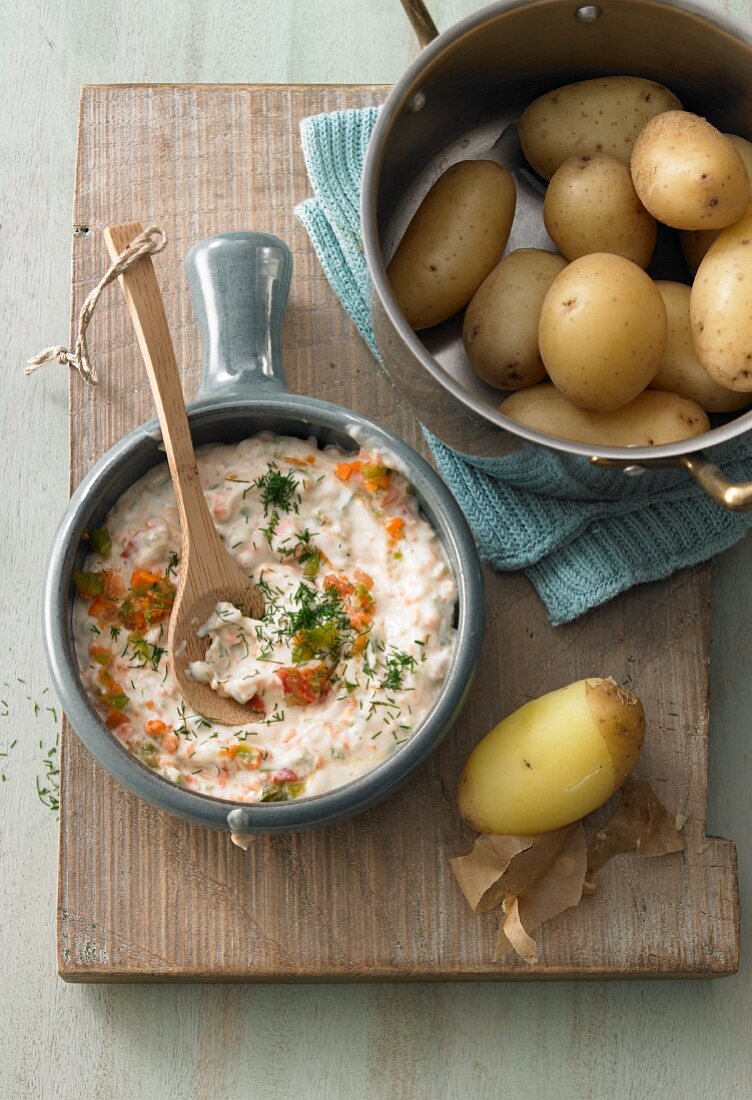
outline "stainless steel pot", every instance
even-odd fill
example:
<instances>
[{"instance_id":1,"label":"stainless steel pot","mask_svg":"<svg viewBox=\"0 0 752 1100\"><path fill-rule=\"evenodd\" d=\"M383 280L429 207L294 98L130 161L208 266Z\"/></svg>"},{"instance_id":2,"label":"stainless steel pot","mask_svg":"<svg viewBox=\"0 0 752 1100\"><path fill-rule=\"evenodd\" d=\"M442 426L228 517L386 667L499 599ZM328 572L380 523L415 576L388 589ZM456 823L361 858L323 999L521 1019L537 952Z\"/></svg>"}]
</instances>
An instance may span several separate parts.
<instances>
[{"instance_id":1,"label":"stainless steel pot","mask_svg":"<svg viewBox=\"0 0 752 1100\"><path fill-rule=\"evenodd\" d=\"M439 36L421 0L402 0L425 49L394 88L381 112L368 149L362 185L362 219L365 250L374 287L373 318L376 338L393 381L428 428L458 451L477 458L504 458L502 467L513 484L540 491L540 448L547 449L552 492L564 497L614 498L644 494L670 486L687 471L719 504L732 509L752 509L752 483L731 484L716 465L732 460L741 438L752 428L752 410L732 418L716 418L710 432L690 441L653 447L599 448L556 439L515 423L498 410L499 392L479 381L464 355L459 317L419 333L412 332L400 312L386 277L386 264L418 204L437 177L454 161L489 156L508 164L518 183L518 209L509 247L536 246L553 247L542 226L541 195L522 168L513 125L524 107L537 96L565 83L607 74L641 75L661 82L678 94L687 108L708 117L721 130L752 138L752 35L740 21L710 10L695 0L609 0L579 5L573 0L499 0ZM650 269L655 278L689 279L673 234L665 233ZM501 154L489 151L505 128L511 140L501 142ZM529 478L531 448L537 454L535 484Z\"/></svg>"},{"instance_id":2,"label":"stainless steel pot","mask_svg":"<svg viewBox=\"0 0 752 1100\"><path fill-rule=\"evenodd\" d=\"M483 578L473 538L458 505L434 470L404 442L366 418L335 405L287 391L281 366L280 333L292 266L289 250L277 237L260 233L227 233L200 242L188 253L186 267L204 350L201 390L188 410L193 444L237 441L264 430L306 438L315 437L321 446L335 444L349 451L367 444L393 457L408 476L425 515L439 535L458 584L457 641L450 668L434 706L407 743L380 766L347 785L324 794L283 803L246 805L198 794L169 782L138 761L105 726L88 696L78 673L72 626L73 591L72 570L81 568L86 553L83 532L99 526L125 490L155 465L165 461L156 419L134 430L103 456L75 491L55 537L44 590L44 636L53 683L65 711L85 745L111 774L141 797L195 823L247 834L292 831L354 815L379 801L403 784L425 761L455 721L469 691L482 640L484 611Z\"/></svg>"}]
</instances>

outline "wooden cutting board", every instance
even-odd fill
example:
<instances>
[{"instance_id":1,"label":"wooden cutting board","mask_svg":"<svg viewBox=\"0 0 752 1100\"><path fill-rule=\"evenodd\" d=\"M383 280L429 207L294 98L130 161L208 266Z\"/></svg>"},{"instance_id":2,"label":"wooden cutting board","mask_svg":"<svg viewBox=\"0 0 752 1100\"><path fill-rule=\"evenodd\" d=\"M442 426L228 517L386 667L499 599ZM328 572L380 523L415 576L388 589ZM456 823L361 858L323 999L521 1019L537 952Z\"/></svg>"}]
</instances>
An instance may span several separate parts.
<instances>
[{"instance_id":1,"label":"wooden cutting board","mask_svg":"<svg viewBox=\"0 0 752 1100\"><path fill-rule=\"evenodd\" d=\"M705 837L707 767L710 570L702 567L683 571L664 583L642 586L567 627L551 628L537 597L523 576L488 574L488 623L482 661L470 702L456 727L417 779L385 804L350 822L299 835L260 839L244 854L223 835L187 825L138 801L101 770L69 727L64 728L60 824L58 966L66 980L228 980L694 976L727 975L738 966L738 908L735 850L730 841ZM290 244L294 258L293 284L283 341L289 386L372 415L426 454L417 423L396 396L329 288L292 208L309 193L297 136L300 118L317 112L379 103L388 89L376 86L132 86L85 87L82 97L77 161L73 253L73 316L108 264L101 227L133 219L164 227L171 242L156 264L188 396L196 391L200 354L181 262L194 240L217 232L251 228L275 232ZM458 820L452 794L468 749L502 716L530 698L578 678L599 673L632 683L646 704L649 730L639 769L671 809L686 815L687 852L655 860L623 855L604 868L597 893L540 932L541 962L532 969L515 958L492 962L498 914L472 915L453 880L447 859L470 848L471 836ZM71 487L124 432L153 415L149 389L121 294L109 290L94 319L89 341L103 378L97 390L71 378Z\"/></svg>"}]
</instances>

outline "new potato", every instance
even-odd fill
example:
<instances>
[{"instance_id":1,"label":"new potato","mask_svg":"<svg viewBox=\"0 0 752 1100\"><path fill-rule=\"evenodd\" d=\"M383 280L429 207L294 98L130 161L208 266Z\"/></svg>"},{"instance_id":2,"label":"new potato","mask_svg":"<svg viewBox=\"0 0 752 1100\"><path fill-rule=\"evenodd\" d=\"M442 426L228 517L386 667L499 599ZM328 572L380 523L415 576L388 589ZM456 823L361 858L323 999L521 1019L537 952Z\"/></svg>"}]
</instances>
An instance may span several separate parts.
<instances>
[{"instance_id":1,"label":"new potato","mask_svg":"<svg viewBox=\"0 0 752 1100\"><path fill-rule=\"evenodd\" d=\"M681 230L679 235L682 248L689 267L692 273L696 272L702 259L721 231L720 229L709 229L705 230ZM725 134L727 138L738 152L744 162L748 177L752 182L752 143L737 135Z\"/></svg>"},{"instance_id":2,"label":"new potato","mask_svg":"<svg viewBox=\"0 0 752 1100\"><path fill-rule=\"evenodd\" d=\"M732 142L703 118L683 111L668 111L650 120L637 138L632 152L631 171L636 191L645 208L659 221L679 229L692 230L721 228L731 225L741 217L750 201L750 183L744 161Z\"/></svg>"},{"instance_id":3,"label":"new potato","mask_svg":"<svg viewBox=\"0 0 752 1100\"><path fill-rule=\"evenodd\" d=\"M543 250L531 248L517 250L504 257L485 280L472 299L466 311L463 328L463 340L467 355L474 370L485 382L500 389L515 390L532 385L544 377L545 371L538 347L538 324L544 298L555 278L567 266L563 257Z\"/></svg>"},{"instance_id":4,"label":"new potato","mask_svg":"<svg viewBox=\"0 0 752 1100\"><path fill-rule=\"evenodd\" d=\"M619 76L587 80L561 87L537 99L525 109L519 121L519 136L524 154L531 166L544 178L550 179L559 167L572 155L604 153L629 165L632 147L639 133L650 119L664 111L682 108L679 100L665 87L643 78Z\"/></svg>"},{"instance_id":5,"label":"new potato","mask_svg":"<svg viewBox=\"0 0 752 1100\"><path fill-rule=\"evenodd\" d=\"M452 166L435 183L424 199L409 225L388 268L388 275L394 294L409 324L415 329L430 327L452 316L465 306L497 263L505 247L513 221L516 202L516 192L513 178L502 166L489 161L466 161Z\"/></svg>"},{"instance_id":6,"label":"new potato","mask_svg":"<svg viewBox=\"0 0 752 1100\"><path fill-rule=\"evenodd\" d=\"M725 388L744 393L752 392L752 206L737 223L722 232L704 257L697 272L690 296L690 314L692 337L698 359L709 375Z\"/></svg>"},{"instance_id":7,"label":"new potato","mask_svg":"<svg viewBox=\"0 0 752 1100\"><path fill-rule=\"evenodd\" d=\"M544 202L544 218L546 229L562 255L571 261L590 253L601 252L618 254L645 269L650 261L656 244L657 228L654 218L645 210L636 193L629 170L621 161L602 153L572 156L555 172L547 189Z\"/></svg>"},{"instance_id":8,"label":"new potato","mask_svg":"<svg viewBox=\"0 0 752 1100\"><path fill-rule=\"evenodd\" d=\"M668 320L668 335L663 361L651 384L653 389L679 394L695 402L703 409L709 412L725 412L739 410L751 401L749 395L732 391L722 386L704 370L697 356L692 339L690 320L690 287L680 283L668 281L658 281L656 285L664 301Z\"/></svg>"},{"instance_id":9,"label":"new potato","mask_svg":"<svg viewBox=\"0 0 752 1100\"><path fill-rule=\"evenodd\" d=\"M543 383L510 395L500 406L500 411L519 423L549 435L576 442L598 446L652 446L674 442L698 436L709 430L710 426L707 415L697 403L674 393L646 390L631 402L615 411L605 413L589 412L574 406L551 384Z\"/></svg>"},{"instance_id":10,"label":"new potato","mask_svg":"<svg viewBox=\"0 0 752 1100\"><path fill-rule=\"evenodd\" d=\"M666 311L660 294L651 279L637 265L619 256L606 253L594 253L575 260L556 278L545 298L540 316L539 341L541 356L553 383L574 404L589 411L609 412L629 403L651 382L663 358L667 331Z\"/></svg>"},{"instance_id":11,"label":"new potato","mask_svg":"<svg viewBox=\"0 0 752 1100\"><path fill-rule=\"evenodd\" d=\"M643 706L635 695L608 679L584 679L529 702L498 724L473 750L462 773L457 795L460 814L471 827L481 833L524 835L544 833L572 823L601 806L622 785L636 763L644 739L645 721Z\"/></svg>"}]
</instances>

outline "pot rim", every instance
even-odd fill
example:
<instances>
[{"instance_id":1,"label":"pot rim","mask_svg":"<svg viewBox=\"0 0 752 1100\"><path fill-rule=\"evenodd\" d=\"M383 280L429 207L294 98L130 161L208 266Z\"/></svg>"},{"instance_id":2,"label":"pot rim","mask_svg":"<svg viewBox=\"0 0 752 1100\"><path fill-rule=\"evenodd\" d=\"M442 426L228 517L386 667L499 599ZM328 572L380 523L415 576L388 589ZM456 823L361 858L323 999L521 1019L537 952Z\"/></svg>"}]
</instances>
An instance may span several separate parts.
<instances>
[{"instance_id":1,"label":"pot rim","mask_svg":"<svg viewBox=\"0 0 752 1100\"><path fill-rule=\"evenodd\" d=\"M675 460L741 436L752 428L752 409L728 422L692 439L654 446L598 447L558 438L520 424L474 397L431 354L405 319L392 292L380 244L377 221L378 191L386 147L398 115L419 86L427 69L435 67L462 39L482 26L519 8L559 6L563 0L497 0L454 24L432 41L415 59L392 89L381 108L366 151L361 188L360 209L363 243L371 280L389 321L411 352L437 383L474 416L490 426L551 450L592 459L605 459L647 468L653 465L669 465ZM639 6L667 7L699 17L752 48L752 32L740 18L711 8L704 0L635 0ZM601 6L607 7L609 0L600 0Z\"/></svg>"},{"instance_id":2,"label":"pot rim","mask_svg":"<svg viewBox=\"0 0 752 1100\"><path fill-rule=\"evenodd\" d=\"M342 787L305 799L262 806L231 801L183 789L142 765L105 727L92 704L77 670L71 623L71 570L83 528L91 510L90 500L149 441L152 445L162 439L156 419L131 431L102 456L74 490L56 533L46 573L43 597L43 631L48 664L56 692L77 735L111 775L132 792L171 813L208 826L248 834L287 832L324 824L360 813L395 791L425 762L455 722L468 694L480 652L484 619L483 577L477 549L465 517L435 470L408 444L368 418L329 403L286 392L266 395L255 393L251 400L216 400L188 407L192 427L217 417L228 420L245 414L286 417L315 428L325 428L357 438L360 431L405 465L418 494L442 522L434 525L454 571L458 592L457 636L452 664L433 707L407 743L376 768Z\"/></svg>"}]
</instances>

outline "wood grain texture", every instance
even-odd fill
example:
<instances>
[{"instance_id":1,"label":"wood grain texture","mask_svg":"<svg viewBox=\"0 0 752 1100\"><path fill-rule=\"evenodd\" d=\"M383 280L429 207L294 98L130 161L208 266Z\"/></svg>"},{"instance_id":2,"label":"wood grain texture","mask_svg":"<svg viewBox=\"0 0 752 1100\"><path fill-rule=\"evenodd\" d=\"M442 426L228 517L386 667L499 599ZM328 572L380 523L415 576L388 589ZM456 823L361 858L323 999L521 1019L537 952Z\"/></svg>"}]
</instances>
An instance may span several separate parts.
<instances>
[{"instance_id":1,"label":"wood grain texture","mask_svg":"<svg viewBox=\"0 0 752 1100\"><path fill-rule=\"evenodd\" d=\"M457 776L469 749L498 718L527 699L584 675L610 674L632 682L645 702L650 730L640 766L668 806L687 816L688 852L656 861L621 856L605 869L596 895L543 930L537 977L725 974L737 966L738 926L734 847L730 842L706 838L709 615L709 570L700 568L634 591L569 627L552 629L525 578L488 574L488 630L476 689L460 722L418 779L389 802L352 821L312 833L258 840L247 854L232 848L227 836L190 827L138 802L104 774L69 730L64 737L58 940L60 974L71 980L166 979L280 980L532 976L522 961L491 962L497 916L473 917L452 880L447 858L468 848L471 838L458 821L453 799ZM378 87L150 87L87 87L81 105L74 222L92 232L74 241L74 311L107 262L99 231L104 224L136 218L166 228L171 246L156 262L186 392L195 392L199 360L198 339L182 274L182 257L195 240L218 231L251 228L274 231L289 243L294 257L293 285L283 340L287 378L292 390L309 391L373 416L425 452L417 425L374 363L326 283L292 207L309 192L296 136L299 119L317 111L378 102L386 90ZM71 390L72 485L121 434L151 415L151 400L123 304L114 297L101 305L91 328L91 354L106 357L98 390L74 383Z\"/></svg>"}]
</instances>

